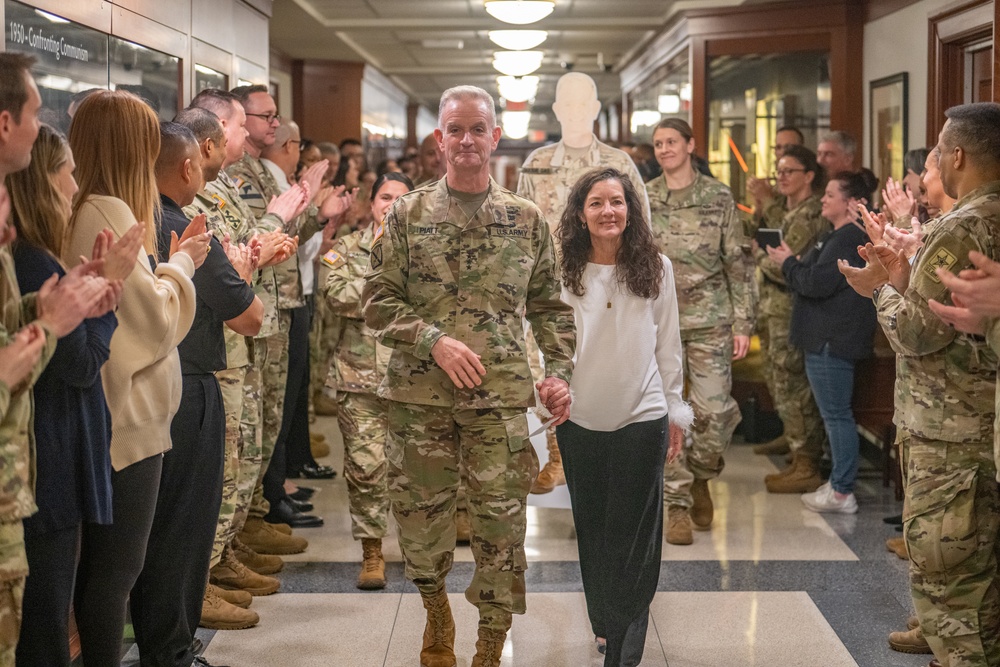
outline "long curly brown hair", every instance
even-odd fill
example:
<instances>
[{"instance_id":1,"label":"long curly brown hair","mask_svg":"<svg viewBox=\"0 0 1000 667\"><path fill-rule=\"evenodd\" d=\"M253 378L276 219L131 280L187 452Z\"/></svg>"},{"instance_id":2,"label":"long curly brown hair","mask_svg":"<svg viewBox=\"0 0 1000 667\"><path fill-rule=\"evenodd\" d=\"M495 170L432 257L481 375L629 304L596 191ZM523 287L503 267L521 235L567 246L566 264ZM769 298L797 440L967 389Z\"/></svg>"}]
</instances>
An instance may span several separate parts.
<instances>
[{"instance_id":1,"label":"long curly brown hair","mask_svg":"<svg viewBox=\"0 0 1000 667\"><path fill-rule=\"evenodd\" d=\"M584 218L584 204L591 190L598 182L613 180L621 184L624 192L627 209L627 222L616 257L616 276L619 283L624 283L630 292L642 298L654 299L659 296L665 269L652 233L642 214L643 207L637 190L627 175L613 168L599 168L584 174L573 187L559 225L557 236L562 252L561 266L563 283L577 296L581 296L586 292L582 282L582 275L591 257L592 248L591 237Z\"/></svg>"}]
</instances>

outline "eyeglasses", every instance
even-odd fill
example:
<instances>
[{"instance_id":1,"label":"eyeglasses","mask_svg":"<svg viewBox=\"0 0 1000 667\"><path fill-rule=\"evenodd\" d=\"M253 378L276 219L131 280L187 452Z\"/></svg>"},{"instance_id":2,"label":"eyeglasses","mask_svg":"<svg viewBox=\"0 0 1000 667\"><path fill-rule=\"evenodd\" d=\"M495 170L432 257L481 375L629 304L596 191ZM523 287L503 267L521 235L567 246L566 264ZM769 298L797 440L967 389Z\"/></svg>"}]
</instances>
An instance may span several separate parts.
<instances>
[{"instance_id":1,"label":"eyeglasses","mask_svg":"<svg viewBox=\"0 0 1000 667\"><path fill-rule=\"evenodd\" d=\"M805 173L807 170L803 168L793 169L790 168L786 169L780 169L776 170L775 175L779 178L790 176L792 174L800 172Z\"/></svg>"},{"instance_id":2,"label":"eyeglasses","mask_svg":"<svg viewBox=\"0 0 1000 667\"><path fill-rule=\"evenodd\" d=\"M280 121L282 117L278 114L266 114L250 113L246 113L246 116L250 116L260 118L264 120L268 125L276 121Z\"/></svg>"}]
</instances>

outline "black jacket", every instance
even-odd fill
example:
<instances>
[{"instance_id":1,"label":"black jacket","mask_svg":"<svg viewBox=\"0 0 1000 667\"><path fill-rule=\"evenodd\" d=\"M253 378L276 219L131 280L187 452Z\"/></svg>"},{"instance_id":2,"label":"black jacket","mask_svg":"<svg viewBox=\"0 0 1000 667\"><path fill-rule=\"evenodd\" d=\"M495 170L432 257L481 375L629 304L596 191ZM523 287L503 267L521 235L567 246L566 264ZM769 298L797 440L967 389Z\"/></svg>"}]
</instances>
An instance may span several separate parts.
<instances>
[{"instance_id":1,"label":"black jacket","mask_svg":"<svg viewBox=\"0 0 1000 667\"><path fill-rule=\"evenodd\" d=\"M857 253L857 247L868 242L867 234L853 223L822 235L813 247L805 252L800 260L790 256L783 264L782 269L787 285L793 293L793 308L790 327L790 343L806 352L819 353L825 344L830 344L830 354L842 359L855 360L871 357L875 330L877 325L876 311L870 298L858 295L840 272L837 263L838 259L846 259L852 266L863 267L864 262Z\"/></svg>"}]
</instances>

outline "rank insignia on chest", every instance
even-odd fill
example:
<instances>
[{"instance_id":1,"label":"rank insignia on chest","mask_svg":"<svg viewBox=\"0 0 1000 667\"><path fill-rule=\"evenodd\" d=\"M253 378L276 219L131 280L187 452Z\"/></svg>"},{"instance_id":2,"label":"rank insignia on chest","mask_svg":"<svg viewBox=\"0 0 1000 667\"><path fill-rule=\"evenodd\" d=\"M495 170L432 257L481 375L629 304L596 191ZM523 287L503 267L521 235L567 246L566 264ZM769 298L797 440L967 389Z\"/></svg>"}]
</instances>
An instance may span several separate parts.
<instances>
[{"instance_id":1,"label":"rank insignia on chest","mask_svg":"<svg viewBox=\"0 0 1000 667\"><path fill-rule=\"evenodd\" d=\"M928 262L924 272L936 283L940 282L939 278L936 274L936 269L940 268L945 270L949 270L958 262L958 258L946 248L939 248L932 257L928 258Z\"/></svg>"}]
</instances>

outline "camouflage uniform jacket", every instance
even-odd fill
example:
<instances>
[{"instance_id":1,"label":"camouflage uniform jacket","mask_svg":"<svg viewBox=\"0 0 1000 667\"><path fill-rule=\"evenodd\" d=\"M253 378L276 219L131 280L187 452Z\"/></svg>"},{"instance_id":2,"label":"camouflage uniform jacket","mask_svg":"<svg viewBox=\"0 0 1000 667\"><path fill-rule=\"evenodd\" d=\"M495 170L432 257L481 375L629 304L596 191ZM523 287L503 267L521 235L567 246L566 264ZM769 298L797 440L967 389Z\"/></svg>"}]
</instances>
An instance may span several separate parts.
<instances>
[{"instance_id":1,"label":"camouflage uniform jacket","mask_svg":"<svg viewBox=\"0 0 1000 667\"><path fill-rule=\"evenodd\" d=\"M792 209L785 212L780 225L784 241L796 256L800 255L813 245L820 235L832 229L832 225L821 214L822 204L819 196L814 195L809 197ZM786 285L781 268L769 258L765 249L759 248L755 253L755 261L760 272L759 287L759 312L763 314L790 317L792 306L792 296Z\"/></svg>"},{"instance_id":2,"label":"camouflage uniform jacket","mask_svg":"<svg viewBox=\"0 0 1000 667\"><path fill-rule=\"evenodd\" d=\"M190 219L203 212L206 216L208 228L221 240L227 232L232 242L247 243L255 233L264 233L280 229L283 223L276 215L266 213L259 221L240 196L234 182L225 171L220 171L218 177L197 194L192 203L183 210ZM267 267L258 271L254 284L254 292L260 298L264 308L262 326L256 337L262 338L278 333L277 300L277 283L273 267ZM248 351L253 346L243 337L224 326L227 352L227 369L242 368L250 363Z\"/></svg>"},{"instance_id":3,"label":"camouflage uniform jacket","mask_svg":"<svg viewBox=\"0 0 1000 667\"><path fill-rule=\"evenodd\" d=\"M50 332L46 332L46 344L39 359L27 380L18 386L10 387L0 381L0 523L9 523L31 516L37 509L34 501L35 465L35 444L33 428L33 415L34 409L32 388L52 356L57 340ZM0 347L8 346L18 330L35 319L35 294L21 297L14 269L14 262L8 248L0 246ZM0 544L0 579L4 578L3 573L14 563L9 563L10 555L3 550L8 544ZM24 558L21 546L20 559Z\"/></svg>"},{"instance_id":4,"label":"camouflage uniform jacket","mask_svg":"<svg viewBox=\"0 0 1000 667\"><path fill-rule=\"evenodd\" d=\"M526 356L523 321L526 316L544 358L547 375L570 381L575 343L575 328L572 309L560 299L559 272L548 227L538 207L491 181L486 200L470 220L448 193L447 178L402 196L393 206L373 247L363 295L365 321L382 343L394 349L379 395L394 401L466 409L535 406L532 377ZM486 374L480 387L459 390L431 357L432 346L445 334L458 340L480 355Z\"/></svg>"},{"instance_id":5,"label":"camouflage uniform jacket","mask_svg":"<svg viewBox=\"0 0 1000 667\"><path fill-rule=\"evenodd\" d=\"M973 266L968 258L969 250L978 250L995 261L1000 261L1000 181L979 188L957 202L951 212L941 217L924 238L924 245L915 257L911 268L909 286L902 296L889 284L881 288L875 301L879 321L897 356L897 374L906 381L897 388L896 423L899 428L919 437L949 442L980 442L993 440L994 399L998 357L981 338L959 333L936 317L928 306L928 299L950 304L950 294L935 273L937 267L956 274Z\"/></svg>"},{"instance_id":6,"label":"camouflage uniform jacket","mask_svg":"<svg viewBox=\"0 0 1000 667\"><path fill-rule=\"evenodd\" d=\"M372 332L364 323L361 305L361 299L374 236L382 231L380 224L376 233L370 226L339 239L330 251L323 256L323 264L329 269L325 287L325 294L331 311L339 316L342 330L334 351L333 359L338 391L376 395L380 383L385 376L391 350L377 342Z\"/></svg>"},{"instance_id":7,"label":"camouflage uniform jacket","mask_svg":"<svg viewBox=\"0 0 1000 667\"><path fill-rule=\"evenodd\" d=\"M261 160L245 152L241 159L229 167L227 171L232 178L241 197L258 219L263 218L271 198L281 195L281 190L270 171L262 164ZM278 286L277 307L282 310L297 308L305 305L298 265L297 254L274 268ZM277 228L292 236L299 235L300 241L304 242L320 229L316 216L316 207L310 207L305 213Z\"/></svg>"},{"instance_id":8,"label":"camouflage uniform jacket","mask_svg":"<svg viewBox=\"0 0 1000 667\"><path fill-rule=\"evenodd\" d=\"M671 260L677 292L681 331L733 324L734 335L751 335L754 325L757 292L749 241L744 235L731 191L719 181L696 172L693 184L681 190L669 191L664 177L657 177L646 184L652 211L652 228L661 252Z\"/></svg>"},{"instance_id":9,"label":"camouflage uniform jacket","mask_svg":"<svg viewBox=\"0 0 1000 667\"><path fill-rule=\"evenodd\" d=\"M649 203L643 184L643 180L634 162L625 152L602 143L595 138L582 157L569 157L562 141L534 150L525 161L518 177L517 194L532 201L540 208L553 236L555 236L573 185L586 173L596 168L613 167L626 174L642 197L644 220L650 221Z\"/></svg>"}]
</instances>

